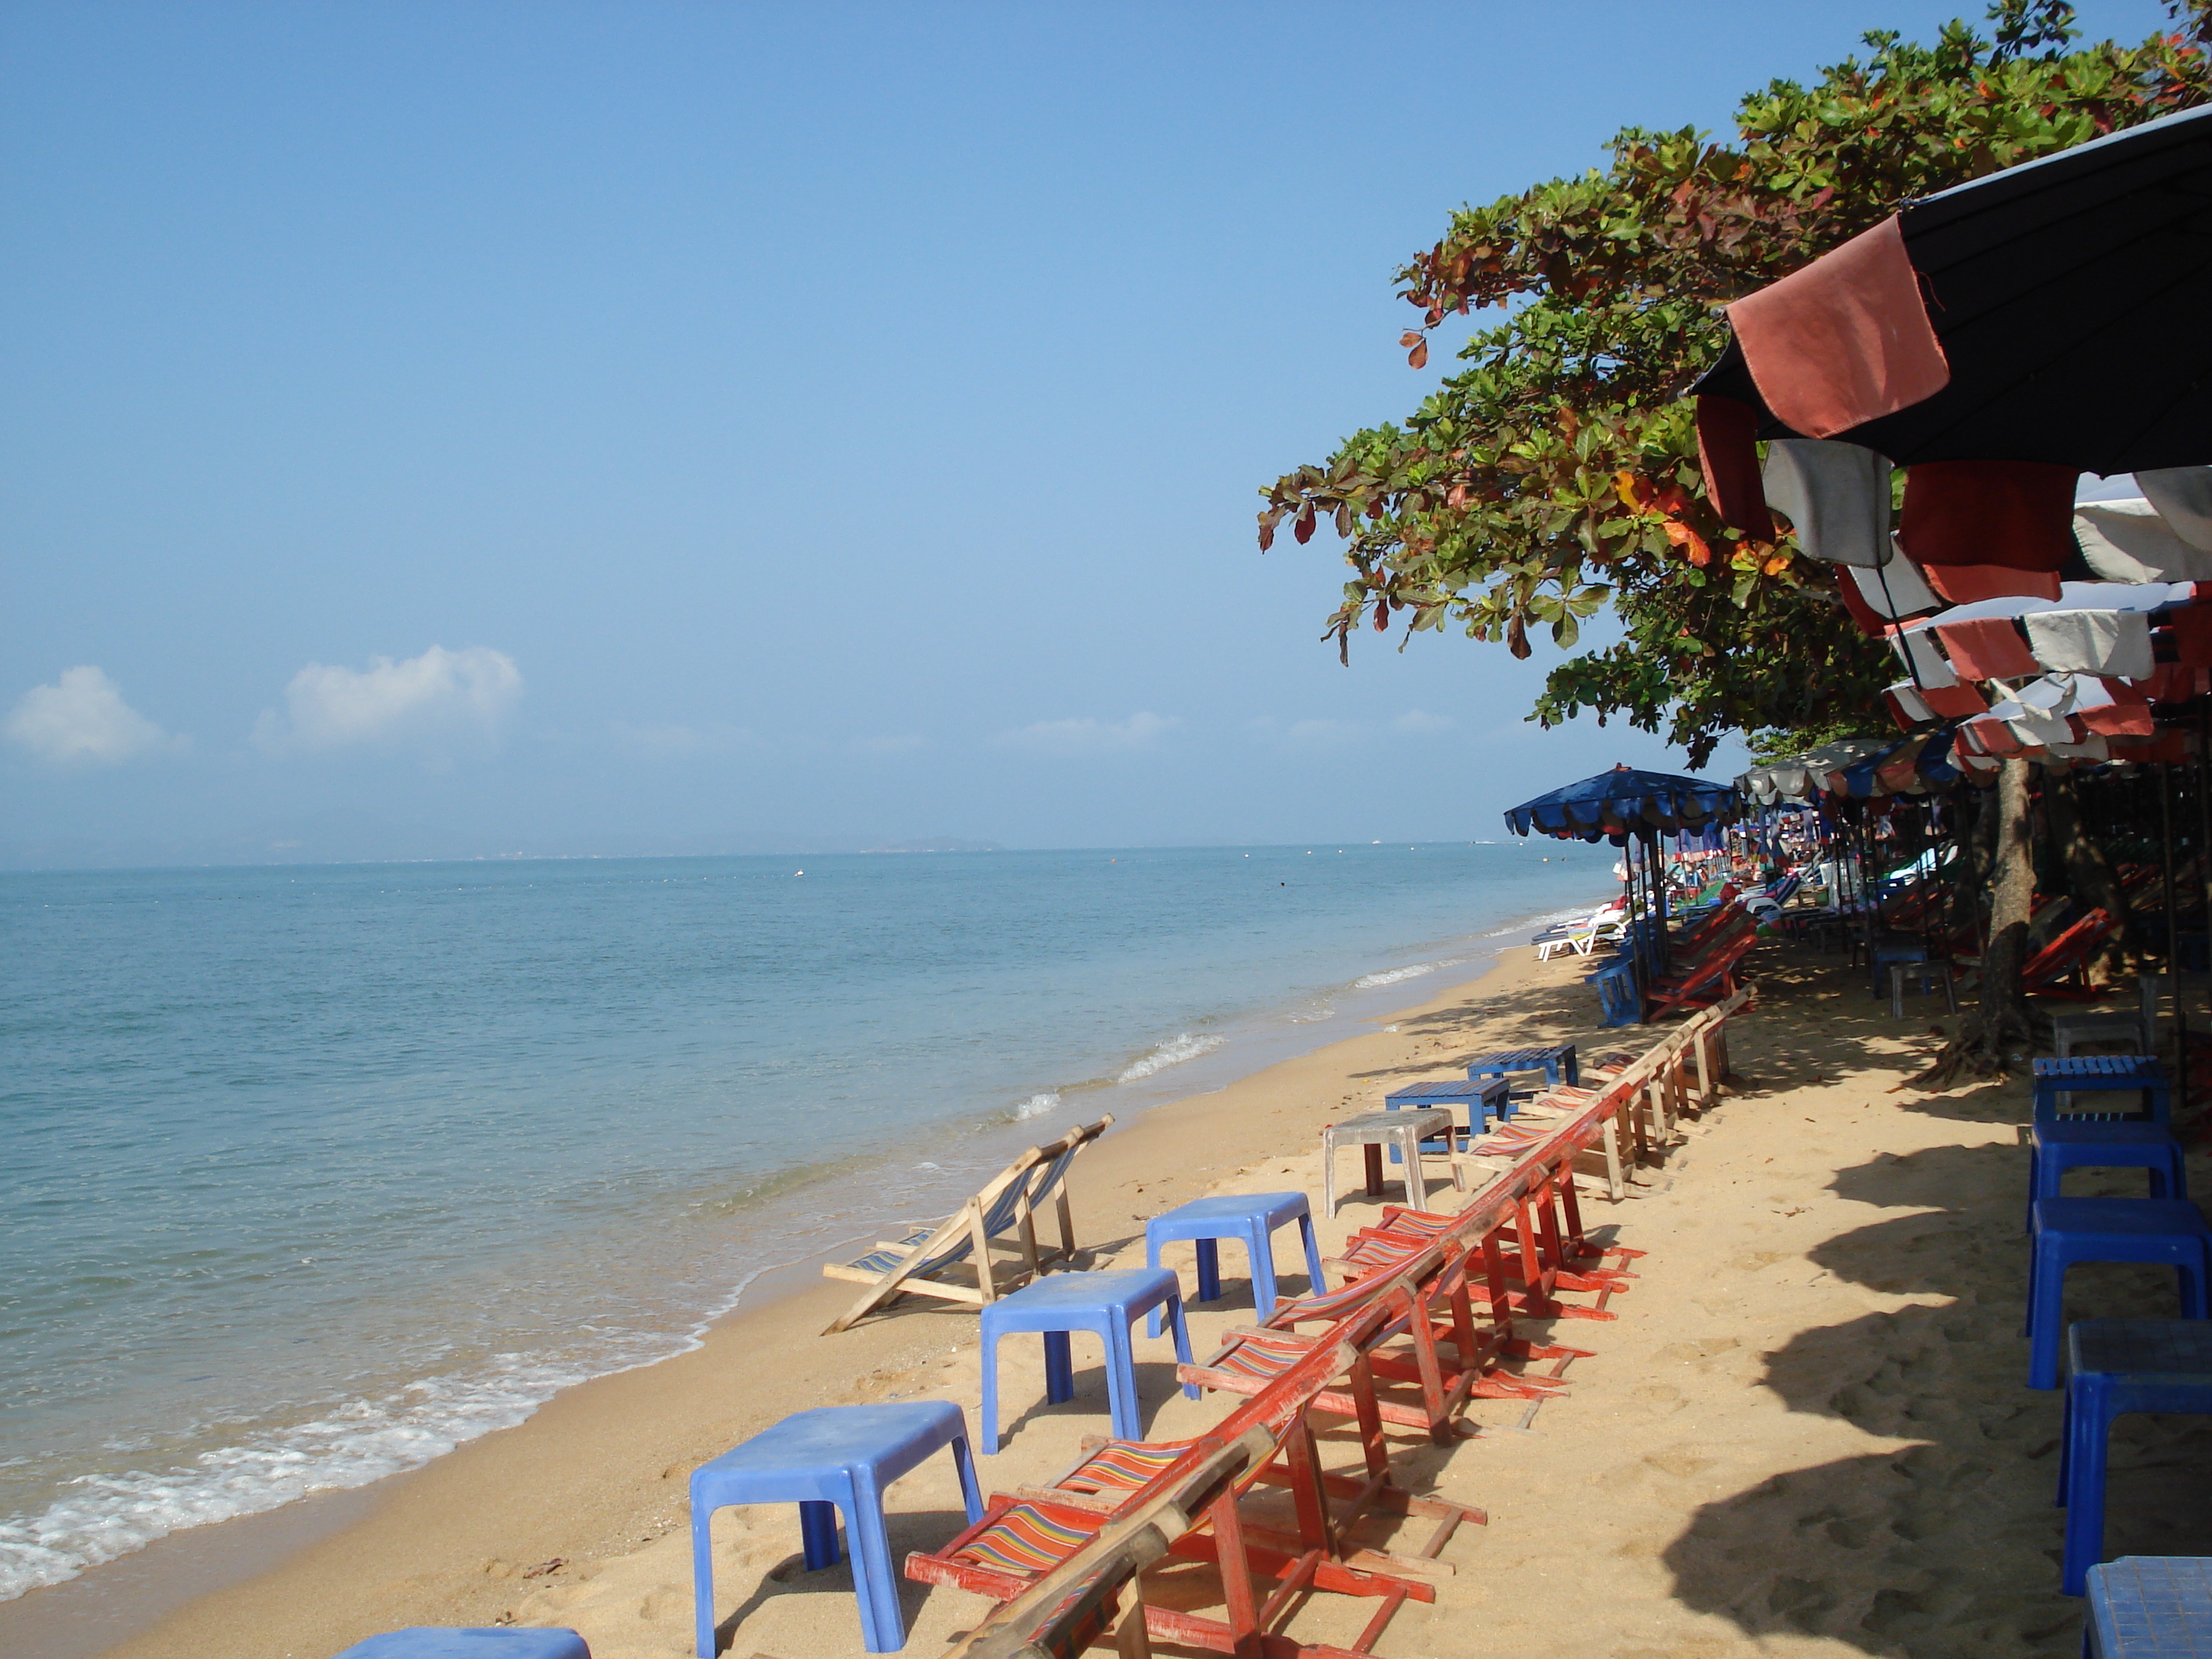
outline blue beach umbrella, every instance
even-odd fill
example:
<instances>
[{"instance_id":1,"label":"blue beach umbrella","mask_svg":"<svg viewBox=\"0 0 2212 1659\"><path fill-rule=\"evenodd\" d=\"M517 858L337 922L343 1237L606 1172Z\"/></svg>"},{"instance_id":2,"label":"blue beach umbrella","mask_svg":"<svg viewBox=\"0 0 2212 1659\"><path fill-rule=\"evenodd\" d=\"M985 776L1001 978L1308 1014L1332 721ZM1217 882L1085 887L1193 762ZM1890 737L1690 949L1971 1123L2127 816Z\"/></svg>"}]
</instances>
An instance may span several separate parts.
<instances>
[{"instance_id":1,"label":"blue beach umbrella","mask_svg":"<svg viewBox=\"0 0 2212 1659\"><path fill-rule=\"evenodd\" d=\"M1628 835L1699 830L1735 822L1741 813L1742 799L1733 785L1620 767L1534 799L1504 812L1507 825L1518 836L1539 833L1593 842L1611 836L1619 845Z\"/></svg>"},{"instance_id":2,"label":"blue beach umbrella","mask_svg":"<svg viewBox=\"0 0 2212 1659\"><path fill-rule=\"evenodd\" d=\"M1733 786L1616 766L1611 770L1526 802L1504 814L1510 828L1519 836L1538 833L1593 842L1607 837L1625 847L1632 836L1644 843L1644 858L1628 860L1632 883L1644 890L1645 918L1631 924L1628 945L1639 969L1639 988L1665 967L1668 957L1664 888L1654 868L1659 836L1734 823L1741 814L1743 799Z\"/></svg>"}]
</instances>

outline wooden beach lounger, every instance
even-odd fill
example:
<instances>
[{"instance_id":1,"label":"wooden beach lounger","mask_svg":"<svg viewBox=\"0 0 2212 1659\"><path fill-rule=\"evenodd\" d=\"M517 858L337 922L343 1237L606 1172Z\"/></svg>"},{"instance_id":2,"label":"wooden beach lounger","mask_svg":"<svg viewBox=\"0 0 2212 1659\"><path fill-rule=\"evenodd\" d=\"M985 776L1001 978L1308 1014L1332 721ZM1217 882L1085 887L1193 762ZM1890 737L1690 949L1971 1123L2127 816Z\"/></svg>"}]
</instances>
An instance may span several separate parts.
<instances>
[{"instance_id":1,"label":"wooden beach lounger","mask_svg":"<svg viewBox=\"0 0 2212 1659\"><path fill-rule=\"evenodd\" d=\"M845 1330L872 1310L902 1294L916 1294L975 1305L989 1303L1041 1274L1048 1264L1073 1259L1076 1249L1066 1185L1066 1170L1075 1157L1115 1121L1110 1114L1094 1123L1079 1127L1054 1142L1026 1151L956 1212L932 1228L918 1229L899 1241L879 1241L868 1254L848 1262L824 1264L823 1275L866 1285L871 1288L823 1334ZM1035 1210L1049 1198L1055 1202L1060 1237L1060 1249L1041 1252L1035 1235ZM1005 1275L990 1260L994 1243L1018 1247L1022 1257ZM941 1276L949 1270L973 1272L974 1285Z\"/></svg>"},{"instance_id":2,"label":"wooden beach lounger","mask_svg":"<svg viewBox=\"0 0 2212 1659\"><path fill-rule=\"evenodd\" d=\"M1184 1607L1154 1603L1139 1615L1151 1638L1204 1650L1343 1659L1365 1653L1406 1600L1433 1601L1433 1580L1451 1571L1434 1558L1461 1522L1486 1520L1480 1510L1414 1496L1391 1483L1378 1424L1362 1423L1368 1478L1322 1472L1309 1415L1331 1375L1358 1365L1358 1346L1386 1316L1380 1306L1344 1323L1206 1436L1181 1443L1103 1443L1049 1486L990 1498L985 1516L939 1551L909 1554L905 1575L919 1582L951 1584L1000 1600L1017 1600L1046 1581L1118 1522L1142 1515L1194 1467L1231 1443L1251 1447L1242 1468L1201 1511L1184 1514L1181 1527L1160 1529L1166 1556L1219 1570L1224 1616L1201 1616ZM1314 1590L1374 1600L1381 1604L1353 1650L1297 1642L1280 1627ZM1443 1521L1419 1556L1358 1548L1344 1534L1369 1507ZM1240 1514L1239 1501L1261 1479L1290 1487L1294 1499L1296 1531L1285 1534L1253 1524ZM1255 1581L1274 1581L1262 1603Z\"/></svg>"}]
</instances>

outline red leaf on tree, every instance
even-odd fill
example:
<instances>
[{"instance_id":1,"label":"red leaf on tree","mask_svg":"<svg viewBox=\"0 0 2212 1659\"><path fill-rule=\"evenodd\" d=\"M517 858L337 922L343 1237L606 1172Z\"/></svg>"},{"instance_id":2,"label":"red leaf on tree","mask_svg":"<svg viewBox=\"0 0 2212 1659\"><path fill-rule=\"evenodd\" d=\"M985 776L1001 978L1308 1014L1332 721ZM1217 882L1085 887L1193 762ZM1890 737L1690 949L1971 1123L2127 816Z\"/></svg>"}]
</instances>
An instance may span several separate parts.
<instances>
[{"instance_id":1,"label":"red leaf on tree","mask_svg":"<svg viewBox=\"0 0 2212 1659\"><path fill-rule=\"evenodd\" d=\"M1687 526L1671 518L1666 524L1666 533L1670 543L1682 548L1692 566L1703 568L1709 563L1711 550L1705 539Z\"/></svg>"},{"instance_id":2,"label":"red leaf on tree","mask_svg":"<svg viewBox=\"0 0 2212 1659\"><path fill-rule=\"evenodd\" d=\"M1297 542L1303 544L1310 541L1314 532L1315 526L1315 513L1312 504L1309 503L1303 507L1294 521L1294 536Z\"/></svg>"},{"instance_id":3,"label":"red leaf on tree","mask_svg":"<svg viewBox=\"0 0 2212 1659\"><path fill-rule=\"evenodd\" d=\"M1425 367L1428 358L1427 342L1424 339L1408 353L1408 365L1417 370Z\"/></svg>"}]
</instances>

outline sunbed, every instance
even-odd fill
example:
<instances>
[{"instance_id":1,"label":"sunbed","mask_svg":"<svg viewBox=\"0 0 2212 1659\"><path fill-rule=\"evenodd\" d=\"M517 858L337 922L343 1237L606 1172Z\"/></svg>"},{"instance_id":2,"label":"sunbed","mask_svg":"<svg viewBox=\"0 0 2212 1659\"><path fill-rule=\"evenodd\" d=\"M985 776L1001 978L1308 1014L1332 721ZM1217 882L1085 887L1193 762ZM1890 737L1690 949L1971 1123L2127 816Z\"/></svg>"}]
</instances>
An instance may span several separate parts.
<instances>
[{"instance_id":1,"label":"sunbed","mask_svg":"<svg viewBox=\"0 0 2212 1659\"><path fill-rule=\"evenodd\" d=\"M824 1264L823 1275L869 1285L870 1289L823 1334L844 1330L876 1308L904 1293L976 1305L988 1303L1036 1277L1051 1263L1069 1260L1077 1253L1066 1187L1066 1170L1075 1157L1115 1121L1110 1115L1024 1152L957 1211L933 1226L918 1228L899 1241L878 1241L868 1253L853 1261ZM1041 1251L1036 1237L1034 1212L1049 1199L1057 1207L1060 1249ZM1019 1261L999 1266L990 1258L993 1245L1019 1249ZM974 1279L973 1285L944 1275L963 1272Z\"/></svg>"}]
</instances>

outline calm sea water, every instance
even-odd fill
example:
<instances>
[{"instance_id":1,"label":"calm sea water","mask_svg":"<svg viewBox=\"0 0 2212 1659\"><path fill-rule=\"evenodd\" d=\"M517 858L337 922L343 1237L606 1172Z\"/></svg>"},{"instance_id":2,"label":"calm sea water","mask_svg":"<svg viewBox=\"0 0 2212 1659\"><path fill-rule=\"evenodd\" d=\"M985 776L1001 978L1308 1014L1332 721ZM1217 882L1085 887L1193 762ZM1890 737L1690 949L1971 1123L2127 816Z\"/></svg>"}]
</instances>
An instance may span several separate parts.
<instances>
[{"instance_id":1,"label":"calm sea water","mask_svg":"<svg viewBox=\"0 0 2212 1659\"><path fill-rule=\"evenodd\" d=\"M0 876L0 1599L71 1576L169 1532L380 1478L522 1417L562 1385L680 1351L761 1272L949 1206L1014 1146L1077 1120L1205 1089L1423 994L1415 980L1489 954L1505 923L1585 902L1609 888L1610 848L1505 844L279 868Z\"/></svg>"}]
</instances>

